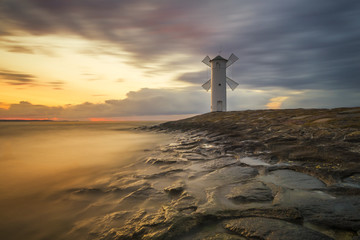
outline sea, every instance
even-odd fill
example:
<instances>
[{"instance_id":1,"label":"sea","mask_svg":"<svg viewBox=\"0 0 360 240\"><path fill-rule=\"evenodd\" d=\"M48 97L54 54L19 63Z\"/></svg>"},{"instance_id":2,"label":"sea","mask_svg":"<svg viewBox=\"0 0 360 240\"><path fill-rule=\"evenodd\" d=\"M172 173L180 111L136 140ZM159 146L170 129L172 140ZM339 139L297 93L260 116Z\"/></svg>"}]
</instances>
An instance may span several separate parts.
<instances>
[{"instance_id":1,"label":"sea","mask_svg":"<svg viewBox=\"0 0 360 240\"><path fill-rule=\"evenodd\" d=\"M105 204L99 204L99 198L92 197L91 190L95 193L100 190L93 187L105 182L109 183L118 171L130 168L143 159L148 151L168 141L168 135L133 130L138 127L155 124L155 122L68 122L38 121L34 122L20 121L18 122L0 122L0 239L6 240L19 239L35 240L44 239L75 239L87 239L88 230L81 231L81 223L87 219L95 219L114 208L107 200ZM78 197L73 192L81 192L84 188L88 193L83 197ZM74 227L77 229L76 234L72 234Z\"/></svg>"}]
</instances>

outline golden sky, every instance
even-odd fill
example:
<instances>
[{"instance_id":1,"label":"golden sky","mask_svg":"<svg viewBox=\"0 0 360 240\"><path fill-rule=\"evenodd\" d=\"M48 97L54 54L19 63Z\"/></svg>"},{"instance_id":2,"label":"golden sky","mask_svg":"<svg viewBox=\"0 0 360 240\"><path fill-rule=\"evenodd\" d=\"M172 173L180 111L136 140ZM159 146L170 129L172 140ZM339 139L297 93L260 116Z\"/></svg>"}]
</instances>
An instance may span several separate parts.
<instances>
[{"instance_id":1,"label":"golden sky","mask_svg":"<svg viewBox=\"0 0 360 240\"><path fill-rule=\"evenodd\" d=\"M358 106L360 97L359 64L359 51L360 23L357 18L360 14L360 5L355 0L348 4L320 0L315 3L309 0L264 2L239 0L221 2L213 0L197 1L153 0L114 1L81 0L73 1L51 0L2 0L0 4L0 119L63 119L78 120L101 119L107 120L126 119L167 119L203 113L210 111L210 93L204 91L200 86L210 78L209 68L200 62L207 55L214 57L219 54L227 59L234 52L240 59L228 69L228 76L239 83L239 87L233 93L228 87L228 110L279 108L335 107Z\"/></svg>"},{"instance_id":2,"label":"golden sky","mask_svg":"<svg viewBox=\"0 0 360 240\"><path fill-rule=\"evenodd\" d=\"M200 69L193 68L181 69L167 72L151 74L151 67L145 68L132 65L128 53L120 51L118 46L114 46L105 43L107 51L117 53L113 55L90 52L102 44L84 39L65 36L17 36L3 39L0 51L1 58L0 63L2 70L9 75L0 76L3 80L1 84L2 93L0 101L4 104L10 104L22 101L29 101L34 104L41 104L49 106L54 106L70 104L80 104L84 102L102 102L108 99L123 99L129 91L136 91L143 88L185 87L190 84L183 83L175 84L169 81L185 71L195 71ZM186 62L186 56L174 55L166 60L183 58ZM11 45L11 42L21 43L21 45ZM11 80L11 73L15 76ZM22 74L27 76L17 76Z\"/></svg>"}]
</instances>

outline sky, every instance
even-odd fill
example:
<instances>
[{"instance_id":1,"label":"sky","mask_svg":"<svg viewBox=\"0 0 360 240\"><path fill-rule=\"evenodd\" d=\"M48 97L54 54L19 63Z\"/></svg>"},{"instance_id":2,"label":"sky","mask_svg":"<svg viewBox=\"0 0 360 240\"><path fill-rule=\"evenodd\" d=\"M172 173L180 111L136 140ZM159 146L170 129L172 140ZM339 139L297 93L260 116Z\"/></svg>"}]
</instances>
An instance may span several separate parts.
<instances>
[{"instance_id":1,"label":"sky","mask_svg":"<svg viewBox=\"0 0 360 240\"><path fill-rule=\"evenodd\" d=\"M0 119L103 120L168 120L210 112L210 93L200 87L210 78L210 69L200 61L208 55L212 58L219 54L227 59L232 52L240 59L227 69L227 75L240 84L235 91L228 90L228 110L299 108L328 108L360 106L360 0L337 0L229 0L220 1L210 0L100 0L0 0Z\"/></svg>"}]
</instances>

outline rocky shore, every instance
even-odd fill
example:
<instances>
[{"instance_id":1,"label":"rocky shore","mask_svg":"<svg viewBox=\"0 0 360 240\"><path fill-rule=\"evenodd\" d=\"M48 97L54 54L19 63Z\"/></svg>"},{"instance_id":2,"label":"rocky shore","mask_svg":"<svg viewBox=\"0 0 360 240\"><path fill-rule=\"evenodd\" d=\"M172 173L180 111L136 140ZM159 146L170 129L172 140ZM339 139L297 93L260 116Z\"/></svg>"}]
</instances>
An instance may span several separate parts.
<instances>
[{"instance_id":1,"label":"rocky shore","mask_svg":"<svg viewBox=\"0 0 360 240\"><path fill-rule=\"evenodd\" d=\"M168 122L152 128L171 132L175 130L190 132L199 132L204 131L204 138L223 140L225 153L233 152L242 156L251 156L260 158L272 163L284 162L289 163L296 163L290 168L294 170L316 176L327 184L331 185L343 180L351 182L360 180L358 175L353 175L360 172L360 108L340 108L336 109L304 109L282 110L265 110L234 112L214 112L178 121Z\"/></svg>"},{"instance_id":2,"label":"rocky shore","mask_svg":"<svg viewBox=\"0 0 360 240\"><path fill-rule=\"evenodd\" d=\"M112 180L110 192L117 190L121 195L118 211L97 220L98 229L93 229L94 236L98 239L231 239L360 239L360 108L329 109L262 110L234 112L215 112L145 128L143 130L164 132L173 136L172 140L168 144L147 152L142 166L138 166L135 174L129 175L125 170Z\"/></svg>"}]
</instances>

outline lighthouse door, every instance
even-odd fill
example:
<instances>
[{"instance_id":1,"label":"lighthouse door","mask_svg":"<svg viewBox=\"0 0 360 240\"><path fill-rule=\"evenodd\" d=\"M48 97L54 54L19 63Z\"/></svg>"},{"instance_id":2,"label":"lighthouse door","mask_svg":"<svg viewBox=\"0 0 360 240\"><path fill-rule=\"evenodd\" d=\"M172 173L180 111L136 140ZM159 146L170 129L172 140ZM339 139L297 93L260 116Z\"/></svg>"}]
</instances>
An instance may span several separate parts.
<instances>
[{"instance_id":1,"label":"lighthouse door","mask_svg":"<svg viewBox=\"0 0 360 240\"><path fill-rule=\"evenodd\" d=\"M217 111L223 111L222 105L222 101L217 101Z\"/></svg>"}]
</instances>

